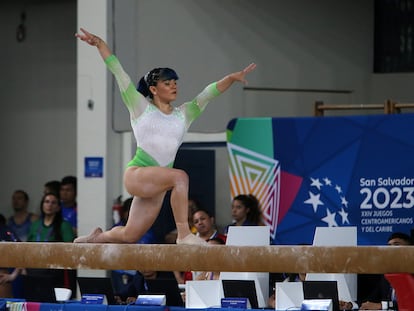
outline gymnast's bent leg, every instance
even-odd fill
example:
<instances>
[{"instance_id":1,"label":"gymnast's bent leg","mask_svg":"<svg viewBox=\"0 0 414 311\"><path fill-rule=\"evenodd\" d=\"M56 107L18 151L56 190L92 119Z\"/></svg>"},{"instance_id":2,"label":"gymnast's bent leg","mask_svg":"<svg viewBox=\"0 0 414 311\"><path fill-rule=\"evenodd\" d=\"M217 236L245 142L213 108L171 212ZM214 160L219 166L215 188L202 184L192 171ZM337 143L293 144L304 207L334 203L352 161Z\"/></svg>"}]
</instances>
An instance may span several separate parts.
<instances>
[{"instance_id":1,"label":"gymnast's bent leg","mask_svg":"<svg viewBox=\"0 0 414 311\"><path fill-rule=\"evenodd\" d=\"M130 167L125 171L124 178L124 182L126 189L134 198L131 208L129 218L126 226L115 227L109 231L103 232L98 228L93 231L90 235L77 238L74 242L81 243L89 242L92 243L133 243L140 239L153 224L160 211L166 191L171 190L171 204L178 234L177 239L177 243L188 244L204 244L205 241L193 235L190 231L188 221L188 175L182 170L170 168L156 167Z\"/></svg>"}]
</instances>

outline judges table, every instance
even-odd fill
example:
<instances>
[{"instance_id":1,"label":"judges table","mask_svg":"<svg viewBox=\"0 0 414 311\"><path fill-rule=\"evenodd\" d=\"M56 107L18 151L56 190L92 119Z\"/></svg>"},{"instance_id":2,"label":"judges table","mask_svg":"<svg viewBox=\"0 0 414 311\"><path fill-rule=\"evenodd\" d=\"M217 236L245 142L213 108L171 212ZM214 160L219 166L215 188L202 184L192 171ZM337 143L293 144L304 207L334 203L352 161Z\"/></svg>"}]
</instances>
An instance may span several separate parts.
<instances>
[{"instance_id":1,"label":"judges table","mask_svg":"<svg viewBox=\"0 0 414 311\"><path fill-rule=\"evenodd\" d=\"M128 311L185 311L189 310L200 311L210 310L221 311L225 310L228 311L229 309L216 308L204 309L188 309L181 307L157 306L146 306L130 304L132 305L115 305L93 304L83 304L78 302L56 303L48 303L28 302L17 300L0 299L0 310L21 311Z\"/></svg>"},{"instance_id":2,"label":"judges table","mask_svg":"<svg viewBox=\"0 0 414 311\"><path fill-rule=\"evenodd\" d=\"M0 300L0 310L21 311L124 311L128 310L135 311L165 311L168 309L170 310L173 309L165 306L140 306L132 304L130 305L117 305L95 304L83 304L79 302L53 303L49 303L27 302L15 300ZM176 308L178 309L185 310L184 308Z\"/></svg>"}]
</instances>

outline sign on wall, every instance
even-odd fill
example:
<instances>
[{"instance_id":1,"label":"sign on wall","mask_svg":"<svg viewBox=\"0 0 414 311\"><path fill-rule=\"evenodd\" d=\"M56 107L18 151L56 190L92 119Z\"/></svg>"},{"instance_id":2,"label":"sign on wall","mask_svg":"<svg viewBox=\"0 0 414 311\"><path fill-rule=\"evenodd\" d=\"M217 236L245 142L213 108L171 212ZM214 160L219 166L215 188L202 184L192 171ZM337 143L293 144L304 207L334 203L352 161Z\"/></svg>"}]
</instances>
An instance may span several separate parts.
<instances>
[{"instance_id":1,"label":"sign on wall","mask_svg":"<svg viewBox=\"0 0 414 311\"><path fill-rule=\"evenodd\" d=\"M399 115L375 115L367 116L284 118L242 118L230 120L227 129L231 196L244 193L250 193L256 195L260 201L265 223L269 226L274 244L311 244L316 227L358 226L358 245L384 245L392 232L400 231L408 234L413 227L414 209L414 114L401 114Z\"/></svg>"},{"instance_id":2,"label":"sign on wall","mask_svg":"<svg viewBox=\"0 0 414 311\"><path fill-rule=\"evenodd\" d=\"M103 157L85 157L84 160L84 176L87 178L102 178L103 176Z\"/></svg>"}]
</instances>

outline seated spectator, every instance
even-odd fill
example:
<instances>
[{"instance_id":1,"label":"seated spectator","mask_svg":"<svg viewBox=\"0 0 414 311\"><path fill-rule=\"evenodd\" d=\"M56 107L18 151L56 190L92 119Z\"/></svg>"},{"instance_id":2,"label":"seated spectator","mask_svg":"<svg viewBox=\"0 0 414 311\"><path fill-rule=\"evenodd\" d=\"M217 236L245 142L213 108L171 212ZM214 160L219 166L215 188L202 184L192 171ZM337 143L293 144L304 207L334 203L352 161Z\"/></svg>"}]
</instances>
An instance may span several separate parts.
<instances>
[{"instance_id":1,"label":"seated spectator","mask_svg":"<svg viewBox=\"0 0 414 311\"><path fill-rule=\"evenodd\" d=\"M240 194L233 198L231 208L233 223L226 227L226 234L227 234L229 226L252 226L263 225L262 217L259 200L253 195L249 194Z\"/></svg>"},{"instance_id":2,"label":"seated spectator","mask_svg":"<svg viewBox=\"0 0 414 311\"><path fill-rule=\"evenodd\" d=\"M77 203L76 199L77 195L77 178L74 176L65 176L60 183L60 189L59 193L60 197L60 203L62 211L62 215L63 219L71 224L75 238L77 235Z\"/></svg>"},{"instance_id":3,"label":"seated spectator","mask_svg":"<svg viewBox=\"0 0 414 311\"><path fill-rule=\"evenodd\" d=\"M361 303L360 310L379 310L383 309L383 302L388 306L393 309L397 309L397 303L395 295L395 292L386 278L382 275L380 280L374 286L369 296L362 300L363 302ZM411 237L407 234L400 232L395 232L390 235L387 242L387 245L392 246L411 245Z\"/></svg>"},{"instance_id":4,"label":"seated spectator","mask_svg":"<svg viewBox=\"0 0 414 311\"><path fill-rule=\"evenodd\" d=\"M133 278L132 282L130 282L128 288L127 287L123 293L118 293L116 300L119 302L125 302L129 304L135 302L138 295L148 292L148 288L145 281L149 279L175 279L173 272L165 271L147 271L137 271Z\"/></svg>"},{"instance_id":5,"label":"seated spectator","mask_svg":"<svg viewBox=\"0 0 414 311\"><path fill-rule=\"evenodd\" d=\"M214 218L209 211L204 209L200 208L193 212L192 217L192 222L197 231L197 235L201 238L207 241L216 238L221 238L225 243L226 239L226 235L220 234L216 228Z\"/></svg>"},{"instance_id":6,"label":"seated spectator","mask_svg":"<svg viewBox=\"0 0 414 311\"><path fill-rule=\"evenodd\" d=\"M70 223L64 220L62 216L62 211L59 205L59 195L56 193L48 193L43 196L40 206L41 217L31 225L28 237L28 242L73 242L74 236L72 230L69 230L71 227Z\"/></svg>"},{"instance_id":7,"label":"seated spectator","mask_svg":"<svg viewBox=\"0 0 414 311\"><path fill-rule=\"evenodd\" d=\"M55 193L48 193L43 196L40 206L41 217L31 225L28 237L28 242L73 242L74 236L71 224L63 219L61 208L59 204L60 200L59 195ZM55 287L71 288L72 293L76 293L76 270L52 269L26 269L27 274L36 276L53 277L55 282Z\"/></svg>"},{"instance_id":8,"label":"seated spectator","mask_svg":"<svg viewBox=\"0 0 414 311\"><path fill-rule=\"evenodd\" d=\"M24 242L27 241L27 237L30 229L31 224L38 219L38 215L28 211L29 203L29 195L25 191L21 190L15 190L12 196L12 202L13 214L8 220L8 225L13 231L17 236L19 240Z\"/></svg>"}]
</instances>

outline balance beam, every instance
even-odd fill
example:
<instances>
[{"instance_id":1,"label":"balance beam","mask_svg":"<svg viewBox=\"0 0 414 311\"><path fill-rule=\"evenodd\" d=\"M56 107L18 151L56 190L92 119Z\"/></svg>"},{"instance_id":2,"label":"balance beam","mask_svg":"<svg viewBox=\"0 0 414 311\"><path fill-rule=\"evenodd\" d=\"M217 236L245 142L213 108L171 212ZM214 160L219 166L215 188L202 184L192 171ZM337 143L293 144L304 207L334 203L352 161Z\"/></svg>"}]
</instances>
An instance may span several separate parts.
<instances>
[{"instance_id":1,"label":"balance beam","mask_svg":"<svg viewBox=\"0 0 414 311\"><path fill-rule=\"evenodd\" d=\"M206 246L196 245L150 244L87 244L65 243L4 242L0 244L0 267L79 269L94 269L113 270L117 269L136 270L181 271L277 272L351 273L377 274L394 273L414 273L414 246L341 246L337 247L309 246L232 246L210 245Z\"/></svg>"}]
</instances>

